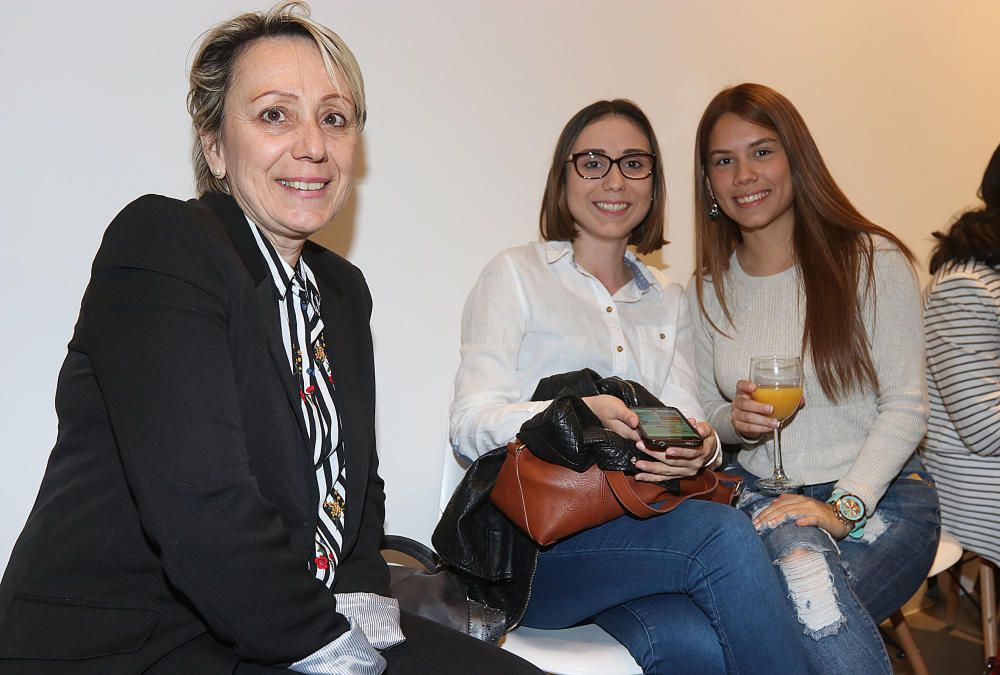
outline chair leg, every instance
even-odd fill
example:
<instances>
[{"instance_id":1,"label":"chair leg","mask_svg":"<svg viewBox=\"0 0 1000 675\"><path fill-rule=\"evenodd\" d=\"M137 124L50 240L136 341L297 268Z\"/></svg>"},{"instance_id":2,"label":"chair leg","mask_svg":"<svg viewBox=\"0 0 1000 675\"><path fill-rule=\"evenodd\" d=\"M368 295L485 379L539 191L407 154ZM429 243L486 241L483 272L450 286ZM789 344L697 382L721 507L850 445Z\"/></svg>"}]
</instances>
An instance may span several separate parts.
<instances>
[{"instance_id":1,"label":"chair leg","mask_svg":"<svg viewBox=\"0 0 1000 675\"><path fill-rule=\"evenodd\" d=\"M998 653L997 606L994 568L992 564L985 560L981 560L979 580L980 580L980 600L982 615L984 654L987 661L991 658L995 658Z\"/></svg>"},{"instance_id":2,"label":"chair leg","mask_svg":"<svg viewBox=\"0 0 1000 675\"><path fill-rule=\"evenodd\" d=\"M929 672L911 632L905 617L899 609L890 617L890 621L895 631L898 640L915 675L929 675Z\"/></svg>"},{"instance_id":3,"label":"chair leg","mask_svg":"<svg viewBox=\"0 0 1000 675\"><path fill-rule=\"evenodd\" d=\"M946 611L945 616L947 625L950 627L954 626L957 618L957 612L959 601L959 591L960 585L952 575L952 568L941 573L935 577L937 581L939 589L945 598L945 603Z\"/></svg>"}]
</instances>

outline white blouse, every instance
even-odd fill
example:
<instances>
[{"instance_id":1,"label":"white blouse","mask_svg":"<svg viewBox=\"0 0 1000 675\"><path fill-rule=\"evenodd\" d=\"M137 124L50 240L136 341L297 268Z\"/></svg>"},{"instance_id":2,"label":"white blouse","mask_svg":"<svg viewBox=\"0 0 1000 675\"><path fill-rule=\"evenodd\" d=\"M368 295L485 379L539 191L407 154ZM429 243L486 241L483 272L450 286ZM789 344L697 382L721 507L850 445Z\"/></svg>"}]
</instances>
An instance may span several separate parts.
<instances>
[{"instance_id":1,"label":"white blouse","mask_svg":"<svg viewBox=\"0 0 1000 675\"><path fill-rule=\"evenodd\" d=\"M589 368L604 376L619 376L640 383L665 404L676 406L687 416L704 419L698 397L691 318L681 285L669 282L661 271L648 267L627 251L625 260L635 278L612 296L599 280L576 263L570 241L534 243L504 251L489 262L469 296L464 309L461 332L461 357L450 414L450 441L457 452L470 459L507 443L523 423L548 406L549 401L529 401L540 379L555 374Z\"/></svg>"}]
</instances>

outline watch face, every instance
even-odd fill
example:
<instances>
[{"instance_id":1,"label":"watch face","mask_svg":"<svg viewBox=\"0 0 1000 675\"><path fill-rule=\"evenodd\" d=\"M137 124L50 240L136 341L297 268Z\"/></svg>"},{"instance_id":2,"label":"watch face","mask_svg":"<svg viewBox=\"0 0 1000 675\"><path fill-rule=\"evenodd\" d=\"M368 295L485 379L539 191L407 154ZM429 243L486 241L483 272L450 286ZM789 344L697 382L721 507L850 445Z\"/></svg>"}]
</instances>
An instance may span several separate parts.
<instances>
[{"instance_id":1,"label":"watch face","mask_svg":"<svg viewBox=\"0 0 1000 675\"><path fill-rule=\"evenodd\" d=\"M837 509L842 516L849 521L854 522L860 521L864 517L865 510L863 502L857 497L853 495L844 495L837 500Z\"/></svg>"}]
</instances>

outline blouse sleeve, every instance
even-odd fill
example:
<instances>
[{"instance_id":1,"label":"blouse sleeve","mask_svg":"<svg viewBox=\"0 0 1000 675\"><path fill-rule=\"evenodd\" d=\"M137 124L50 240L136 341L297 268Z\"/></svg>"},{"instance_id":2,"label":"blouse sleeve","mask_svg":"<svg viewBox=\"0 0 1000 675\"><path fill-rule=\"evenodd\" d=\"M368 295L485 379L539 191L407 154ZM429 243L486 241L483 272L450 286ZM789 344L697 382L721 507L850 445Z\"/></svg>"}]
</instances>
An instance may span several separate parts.
<instances>
[{"instance_id":1,"label":"blouse sleeve","mask_svg":"<svg viewBox=\"0 0 1000 675\"><path fill-rule=\"evenodd\" d=\"M991 291L977 274L953 273L939 280L929 292L925 311L928 377L935 383L948 417L965 446L973 453L985 456L1000 456L1000 326L1000 309Z\"/></svg>"},{"instance_id":2,"label":"blouse sleeve","mask_svg":"<svg viewBox=\"0 0 1000 675\"><path fill-rule=\"evenodd\" d=\"M473 458L504 444L514 436L522 423L547 407L548 402L521 402L521 383L518 377L518 356L526 330L528 303L521 280L509 256L501 254L488 263L466 301L461 324L461 357L450 413L450 441L456 451L466 457Z\"/></svg>"},{"instance_id":3,"label":"blouse sleeve","mask_svg":"<svg viewBox=\"0 0 1000 675\"><path fill-rule=\"evenodd\" d=\"M929 413L924 368L925 358L921 299L915 274L907 258L895 247L888 248L883 244L877 250L875 256L875 296L871 310L874 314L870 336L871 354L878 377L877 414L858 454L847 474L836 483L839 488L859 496L872 512L891 482L914 451L925 432Z\"/></svg>"}]
</instances>

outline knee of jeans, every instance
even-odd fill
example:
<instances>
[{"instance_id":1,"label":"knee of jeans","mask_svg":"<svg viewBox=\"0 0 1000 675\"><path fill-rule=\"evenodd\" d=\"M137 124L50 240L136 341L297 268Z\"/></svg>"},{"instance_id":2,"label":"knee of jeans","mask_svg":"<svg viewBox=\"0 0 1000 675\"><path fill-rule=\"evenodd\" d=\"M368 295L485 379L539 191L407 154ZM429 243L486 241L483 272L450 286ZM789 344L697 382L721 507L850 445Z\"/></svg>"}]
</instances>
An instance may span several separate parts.
<instances>
[{"instance_id":1,"label":"knee of jeans","mask_svg":"<svg viewBox=\"0 0 1000 675\"><path fill-rule=\"evenodd\" d=\"M802 543L791 546L780 555L776 563L783 576L799 622L804 626L804 633L816 640L837 634L846 621L838 602L837 594L829 564L825 554L826 550L814 544Z\"/></svg>"},{"instance_id":2,"label":"knee of jeans","mask_svg":"<svg viewBox=\"0 0 1000 675\"><path fill-rule=\"evenodd\" d=\"M761 546L760 537L747 515L737 509L727 509L722 515L723 517L715 523L715 532L717 543L730 552L745 551L749 548L756 548Z\"/></svg>"}]
</instances>

